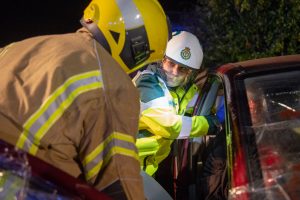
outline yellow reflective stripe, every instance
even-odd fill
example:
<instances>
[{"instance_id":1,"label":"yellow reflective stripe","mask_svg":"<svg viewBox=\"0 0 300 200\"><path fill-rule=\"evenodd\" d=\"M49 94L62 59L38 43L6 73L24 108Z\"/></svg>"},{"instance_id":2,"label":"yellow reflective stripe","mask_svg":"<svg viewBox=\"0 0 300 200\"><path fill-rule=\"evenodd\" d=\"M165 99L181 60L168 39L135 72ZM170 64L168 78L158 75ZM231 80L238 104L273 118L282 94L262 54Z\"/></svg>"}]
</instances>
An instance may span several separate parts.
<instances>
[{"instance_id":1,"label":"yellow reflective stripe","mask_svg":"<svg viewBox=\"0 0 300 200\"><path fill-rule=\"evenodd\" d=\"M129 135L117 132L114 133L114 134L116 137L118 139L129 142L134 143L135 143L135 139L131 136Z\"/></svg>"},{"instance_id":2,"label":"yellow reflective stripe","mask_svg":"<svg viewBox=\"0 0 300 200\"><path fill-rule=\"evenodd\" d=\"M37 150L38 150L37 146L40 142L41 139L49 129L57 120L64 112L66 108L68 108L72 103L75 99L76 97L85 92L92 90L92 89L101 88L102 85L99 81L98 83L94 83L84 86L78 88L71 93L68 97L69 98L65 100L54 113L51 117L49 117L48 121L45 123L43 125L35 135L34 140L34 142L32 142L36 145L32 145L29 151L31 154L35 155Z\"/></svg>"},{"instance_id":3,"label":"yellow reflective stripe","mask_svg":"<svg viewBox=\"0 0 300 200\"><path fill-rule=\"evenodd\" d=\"M90 162L96 158L99 154L100 153L102 152L104 148L111 140L115 138L118 139L135 144L135 141L133 137L132 136L117 132L115 132L110 135L99 145L88 155L84 158L83 162L83 166L85 166Z\"/></svg>"},{"instance_id":4,"label":"yellow reflective stripe","mask_svg":"<svg viewBox=\"0 0 300 200\"><path fill-rule=\"evenodd\" d=\"M96 158L99 154L100 153L101 153L106 145L112 140L114 135L112 134L104 140L101 144L96 147L94 151L93 151L84 158L83 163L82 161L83 166L85 166Z\"/></svg>"},{"instance_id":5,"label":"yellow reflective stripe","mask_svg":"<svg viewBox=\"0 0 300 200\"><path fill-rule=\"evenodd\" d=\"M86 179L88 180L95 176L100 170L103 167L107 164L114 155L118 154L131 157L137 160L139 160L139 158L137 154L134 150L131 150L124 148L116 146L112 148L111 148L109 152L105 157L104 159L100 161L97 165L86 174Z\"/></svg>"},{"instance_id":6,"label":"yellow reflective stripe","mask_svg":"<svg viewBox=\"0 0 300 200\"><path fill-rule=\"evenodd\" d=\"M70 78L51 95L50 95L37 111L27 120L23 126L24 130L20 136L18 141L17 143L17 147L22 148L23 148L25 142L28 138L29 131L32 126L44 113L49 107L57 98L58 97L63 94L70 85L77 82L78 81L86 79L92 77L98 77L101 75L99 71L95 70L96 71L93 71L77 75ZM102 83L100 82L95 82L93 83L85 86L79 90L75 91L77 92L72 92L72 95L69 95L67 103L64 103L64 105L59 107L61 108L60 109L67 105L68 103L72 102L75 98L77 94L77 96L83 92L93 89L97 88L102 87ZM32 150L32 153L34 153L34 150ZM44 130L48 130L49 128L48 129L44 129ZM53 122L53 118L52 120L52 124Z\"/></svg>"},{"instance_id":7,"label":"yellow reflective stripe","mask_svg":"<svg viewBox=\"0 0 300 200\"><path fill-rule=\"evenodd\" d=\"M138 162L139 158L138 155L136 151L135 140L132 136L117 132L115 132L110 135L100 144L89 154L85 157L82 163L86 170L86 178L87 180L91 178L97 174L103 166L104 166L110 161L111 157L117 154L131 157L137 160ZM112 140L116 140L113 143ZM109 151L107 152L104 151Z\"/></svg>"}]
</instances>

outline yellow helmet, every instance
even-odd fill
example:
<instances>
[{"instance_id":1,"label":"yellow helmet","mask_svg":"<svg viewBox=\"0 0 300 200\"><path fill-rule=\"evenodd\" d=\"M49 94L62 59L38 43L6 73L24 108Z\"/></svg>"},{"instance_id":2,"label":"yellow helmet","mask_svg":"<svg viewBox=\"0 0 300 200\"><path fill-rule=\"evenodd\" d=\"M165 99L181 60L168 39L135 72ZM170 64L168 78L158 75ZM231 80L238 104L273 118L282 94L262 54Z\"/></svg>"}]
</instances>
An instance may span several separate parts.
<instances>
[{"instance_id":1,"label":"yellow helmet","mask_svg":"<svg viewBox=\"0 0 300 200\"><path fill-rule=\"evenodd\" d=\"M162 59L164 55L167 43L170 37L171 32L168 20L161 6L157 0L92 0L85 10L81 23L85 27L92 33L94 37L112 56L122 67L128 74L151 62L157 61Z\"/></svg>"}]
</instances>

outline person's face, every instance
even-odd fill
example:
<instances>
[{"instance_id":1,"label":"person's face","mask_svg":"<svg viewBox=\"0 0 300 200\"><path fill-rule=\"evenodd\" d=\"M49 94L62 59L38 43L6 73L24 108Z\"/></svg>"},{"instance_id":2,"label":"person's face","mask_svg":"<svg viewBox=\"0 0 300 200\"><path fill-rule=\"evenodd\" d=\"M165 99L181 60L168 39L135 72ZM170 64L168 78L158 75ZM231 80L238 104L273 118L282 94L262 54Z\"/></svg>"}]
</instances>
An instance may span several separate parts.
<instances>
[{"instance_id":1,"label":"person's face","mask_svg":"<svg viewBox=\"0 0 300 200\"><path fill-rule=\"evenodd\" d=\"M264 122L263 118L264 106L262 97L253 97L253 96L248 94L248 104L251 116L252 122L254 124L260 124Z\"/></svg>"},{"instance_id":2,"label":"person's face","mask_svg":"<svg viewBox=\"0 0 300 200\"><path fill-rule=\"evenodd\" d=\"M173 62L170 60L166 58L164 58L162 62L162 67L166 75L167 80L167 85L170 87L176 87L182 84L183 84L187 77L191 72L192 70L186 67L185 67Z\"/></svg>"}]
</instances>

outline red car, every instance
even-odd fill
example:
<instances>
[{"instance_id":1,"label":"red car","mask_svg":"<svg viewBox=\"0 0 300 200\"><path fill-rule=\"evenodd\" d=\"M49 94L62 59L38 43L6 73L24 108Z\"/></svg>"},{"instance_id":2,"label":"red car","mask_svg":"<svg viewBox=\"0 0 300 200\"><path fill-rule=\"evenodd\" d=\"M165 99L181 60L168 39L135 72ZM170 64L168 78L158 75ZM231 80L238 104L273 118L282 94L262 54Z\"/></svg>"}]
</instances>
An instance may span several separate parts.
<instances>
[{"instance_id":1,"label":"red car","mask_svg":"<svg viewBox=\"0 0 300 200\"><path fill-rule=\"evenodd\" d=\"M291 55L251 60L228 64L218 67L210 73L196 106L196 115L203 115L215 114L215 111L223 98L224 106L223 115L225 119L223 123L224 143L224 150L226 167L224 173L228 177L221 180L228 183L223 184L224 188L214 188L210 191L225 190L225 194L222 199L242 200L275 199L282 199L287 200L300 198L300 72L300 55ZM172 160L176 166L169 170L173 172L173 186L168 191L176 199L203 199L199 194L202 187L211 187L212 181L208 186L199 181L203 168L207 165L205 159L209 142L212 137L206 136L197 141L190 139L188 147L180 142L175 144L175 156ZM160 182L164 178L157 177ZM165 166L171 166L170 162Z\"/></svg>"},{"instance_id":2,"label":"red car","mask_svg":"<svg viewBox=\"0 0 300 200\"><path fill-rule=\"evenodd\" d=\"M226 134L227 160L228 194L229 199L239 200L244 199L300 199L300 153L300 55L291 55L253 60L224 65L218 68L211 74L203 92L203 97L200 101L199 113L204 115L209 113L215 105L220 95L224 96L225 104L225 117L224 130Z\"/></svg>"},{"instance_id":3,"label":"red car","mask_svg":"<svg viewBox=\"0 0 300 200\"><path fill-rule=\"evenodd\" d=\"M299 199L300 195L300 55L292 55L279 57L260 59L232 64L225 65L219 68L216 74L222 82L225 93L226 105L226 122L225 127L227 139L227 153L229 188L229 197L232 199Z\"/></svg>"},{"instance_id":4,"label":"red car","mask_svg":"<svg viewBox=\"0 0 300 200\"><path fill-rule=\"evenodd\" d=\"M0 199L34 200L92 200L99 199L107 200L112 199L103 193L98 191L84 182L77 179L50 165L45 162L22 151L16 149L12 146L1 140L0 141Z\"/></svg>"}]
</instances>

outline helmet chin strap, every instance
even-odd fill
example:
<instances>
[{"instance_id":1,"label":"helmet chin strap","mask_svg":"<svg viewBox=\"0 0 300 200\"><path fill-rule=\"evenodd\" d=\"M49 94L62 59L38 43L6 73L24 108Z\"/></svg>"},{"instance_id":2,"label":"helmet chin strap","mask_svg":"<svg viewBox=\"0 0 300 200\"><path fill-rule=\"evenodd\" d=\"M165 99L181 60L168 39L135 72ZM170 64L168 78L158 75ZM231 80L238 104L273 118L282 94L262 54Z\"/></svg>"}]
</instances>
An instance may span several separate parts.
<instances>
[{"instance_id":1,"label":"helmet chin strap","mask_svg":"<svg viewBox=\"0 0 300 200\"><path fill-rule=\"evenodd\" d=\"M99 43L107 50L110 55L111 53L111 49L104 35L98 27L97 24L92 21L88 21L87 23L84 19L81 19L80 22L81 23L83 27L87 28L92 34L95 40Z\"/></svg>"}]
</instances>

